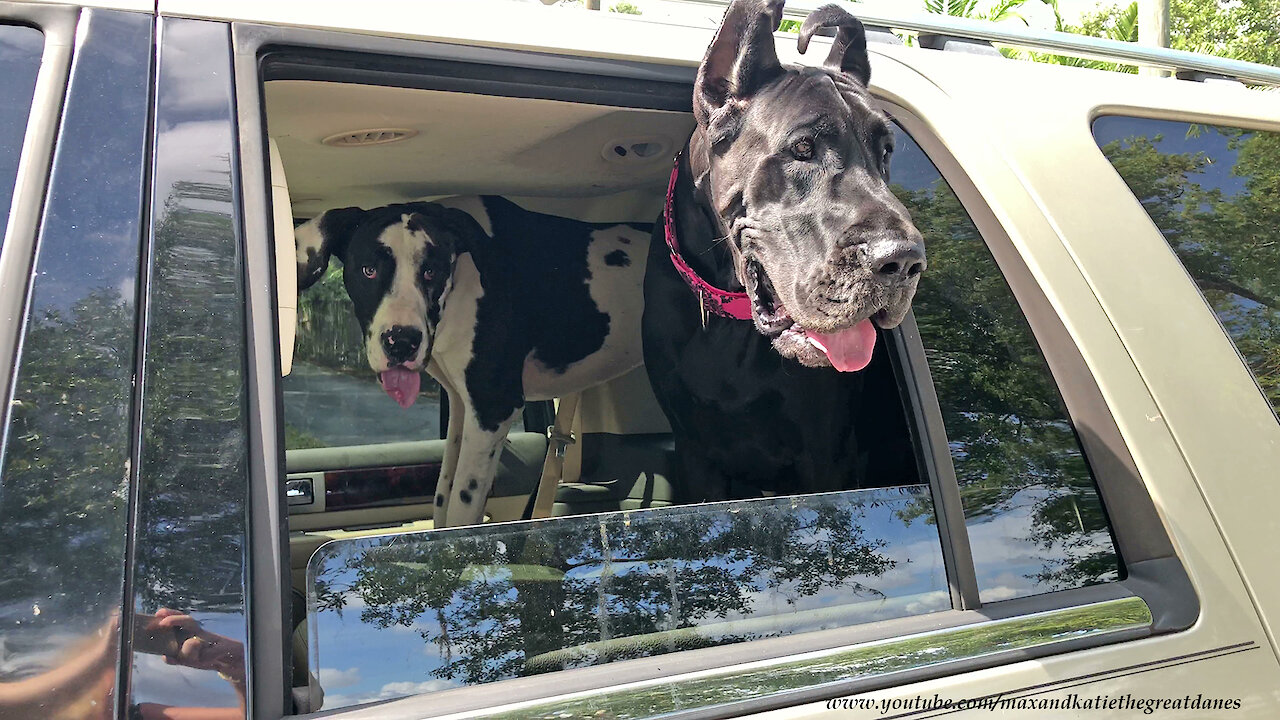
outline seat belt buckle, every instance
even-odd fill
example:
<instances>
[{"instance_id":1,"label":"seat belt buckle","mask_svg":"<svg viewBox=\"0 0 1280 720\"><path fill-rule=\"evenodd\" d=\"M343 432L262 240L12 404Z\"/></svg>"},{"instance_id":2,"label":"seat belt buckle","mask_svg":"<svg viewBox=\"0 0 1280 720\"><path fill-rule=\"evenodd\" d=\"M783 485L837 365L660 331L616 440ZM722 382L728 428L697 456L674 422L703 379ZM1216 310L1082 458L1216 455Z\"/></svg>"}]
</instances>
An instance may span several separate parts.
<instances>
[{"instance_id":1,"label":"seat belt buckle","mask_svg":"<svg viewBox=\"0 0 1280 720\"><path fill-rule=\"evenodd\" d=\"M555 425L551 425L547 427L546 434L549 442L553 444L554 451L557 458L564 458L569 445L576 443L576 436L572 433L563 433L558 431Z\"/></svg>"}]
</instances>

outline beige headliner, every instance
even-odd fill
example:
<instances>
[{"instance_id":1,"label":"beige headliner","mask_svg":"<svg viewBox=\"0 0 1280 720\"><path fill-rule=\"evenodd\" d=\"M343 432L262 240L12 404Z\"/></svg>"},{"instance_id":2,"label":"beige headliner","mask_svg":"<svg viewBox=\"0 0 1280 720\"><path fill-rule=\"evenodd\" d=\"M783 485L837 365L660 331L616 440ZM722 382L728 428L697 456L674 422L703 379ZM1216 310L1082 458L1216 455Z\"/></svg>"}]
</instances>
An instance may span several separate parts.
<instances>
[{"instance_id":1,"label":"beige headliner","mask_svg":"<svg viewBox=\"0 0 1280 720\"><path fill-rule=\"evenodd\" d=\"M693 118L685 113L617 108L566 102L327 82L287 80L266 83L266 99L269 134L278 142L296 217L309 217L331 207L355 205L366 207L448 195L485 193L546 200L525 203L563 212L556 198L581 198L570 203L582 209L569 215L593 214L592 205L617 219L653 220L673 156L692 130ZM332 147L321 144L321 139L342 132L383 127L418 129L419 135L400 142L359 147ZM661 141L667 151L645 161L623 164L606 160L601 151L623 139Z\"/></svg>"}]
</instances>

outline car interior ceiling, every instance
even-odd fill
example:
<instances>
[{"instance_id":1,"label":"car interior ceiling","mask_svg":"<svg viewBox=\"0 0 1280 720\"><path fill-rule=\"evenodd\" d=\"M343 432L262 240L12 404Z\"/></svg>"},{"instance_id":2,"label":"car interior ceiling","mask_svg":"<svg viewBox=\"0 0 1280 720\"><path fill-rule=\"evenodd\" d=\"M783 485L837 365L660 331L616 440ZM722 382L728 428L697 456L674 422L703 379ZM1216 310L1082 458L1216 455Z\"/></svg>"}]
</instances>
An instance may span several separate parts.
<instances>
[{"instance_id":1,"label":"car interior ceiling","mask_svg":"<svg viewBox=\"0 0 1280 720\"><path fill-rule=\"evenodd\" d=\"M355 205L363 208L466 194L502 194L527 209L596 222L655 222L661 210L671 160L693 128L693 118L685 113L600 106L558 101L307 80L275 80L265 83L266 116L274 169L273 176L278 247L282 328L292 327L294 311L306 297L290 297L293 269L292 224L331 209ZM431 493L445 442L434 436L415 441L342 447L286 448L288 478L313 478L316 492L329 500L310 510L290 507L289 521L294 613L294 687L307 686L305 612L307 562L317 548L330 539L431 529ZM553 515L567 515L658 507L676 502L671 481L673 448L669 429L642 367L582 393L572 428L579 441L567 448L565 481L558 490ZM897 450L879 455L887 466L867 470L887 486L918 482L916 460L887 343L879 343L867 379L879 414L866 424L864 442ZM538 481L547 447L544 410L541 424L510 433L485 518L492 522L519 520ZM419 488L412 495L380 500L377 490L391 479ZM282 365L290 367L295 339L282 331ZM377 142L396 133L408 135L397 142ZM512 117L520 118L520 133L509 131Z\"/></svg>"}]
</instances>

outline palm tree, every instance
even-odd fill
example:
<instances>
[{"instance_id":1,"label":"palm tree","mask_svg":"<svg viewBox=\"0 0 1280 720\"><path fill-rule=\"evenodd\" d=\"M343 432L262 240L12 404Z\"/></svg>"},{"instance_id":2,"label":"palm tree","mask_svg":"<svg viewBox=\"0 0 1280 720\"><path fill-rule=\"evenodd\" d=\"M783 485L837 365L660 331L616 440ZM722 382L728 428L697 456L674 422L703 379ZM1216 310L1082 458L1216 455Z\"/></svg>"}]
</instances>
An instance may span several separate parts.
<instances>
[{"instance_id":1,"label":"palm tree","mask_svg":"<svg viewBox=\"0 0 1280 720\"><path fill-rule=\"evenodd\" d=\"M937 14L998 22L1012 18L1020 20L1026 25L1030 23L1017 11L1029 0L999 0L983 13L978 10L979 0L925 0L925 8L927 12ZM1056 0L1039 0L1046 3L1054 5L1056 10Z\"/></svg>"},{"instance_id":2,"label":"palm tree","mask_svg":"<svg viewBox=\"0 0 1280 720\"><path fill-rule=\"evenodd\" d=\"M1112 6L1085 17L1080 27L1071 26L1064 23L1058 7L1058 0L1041 0L1053 8L1055 19L1055 27L1057 31L1085 35L1124 42L1138 43L1139 24L1138 17L1138 4L1135 0L1127 6ZM1035 53L1029 53L1029 57L1035 61L1072 66L1132 73L1138 72L1136 66L1072 57Z\"/></svg>"}]
</instances>

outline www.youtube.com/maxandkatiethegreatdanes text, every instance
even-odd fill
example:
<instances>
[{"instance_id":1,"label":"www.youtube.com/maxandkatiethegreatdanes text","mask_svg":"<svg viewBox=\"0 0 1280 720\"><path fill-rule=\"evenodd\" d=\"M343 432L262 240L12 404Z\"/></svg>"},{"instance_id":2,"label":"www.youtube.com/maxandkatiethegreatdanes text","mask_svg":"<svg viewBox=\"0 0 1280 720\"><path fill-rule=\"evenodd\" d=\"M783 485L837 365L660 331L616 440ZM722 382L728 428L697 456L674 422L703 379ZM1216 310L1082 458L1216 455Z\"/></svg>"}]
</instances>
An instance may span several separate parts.
<instances>
[{"instance_id":1,"label":"www.youtube.com/maxandkatiethegreatdanes text","mask_svg":"<svg viewBox=\"0 0 1280 720\"><path fill-rule=\"evenodd\" d=\"M1242 699L1207 697L1201 694L1178 697L1138 697L1128 694L1116 696L1106 695L1084 695L1072 693L1057 697L1009 697L998 695L955 700L934 695L930 697L919 696L902 698L835 698L827 701L827 709L873 711L885 716L895 712L913 714L922 712L956 710L1023 711L1037 712L1051 710L1082 711L1137 711L1147 715L1162 711L1211 710L1240 710Z\"/></svg>"}]
</instances>

